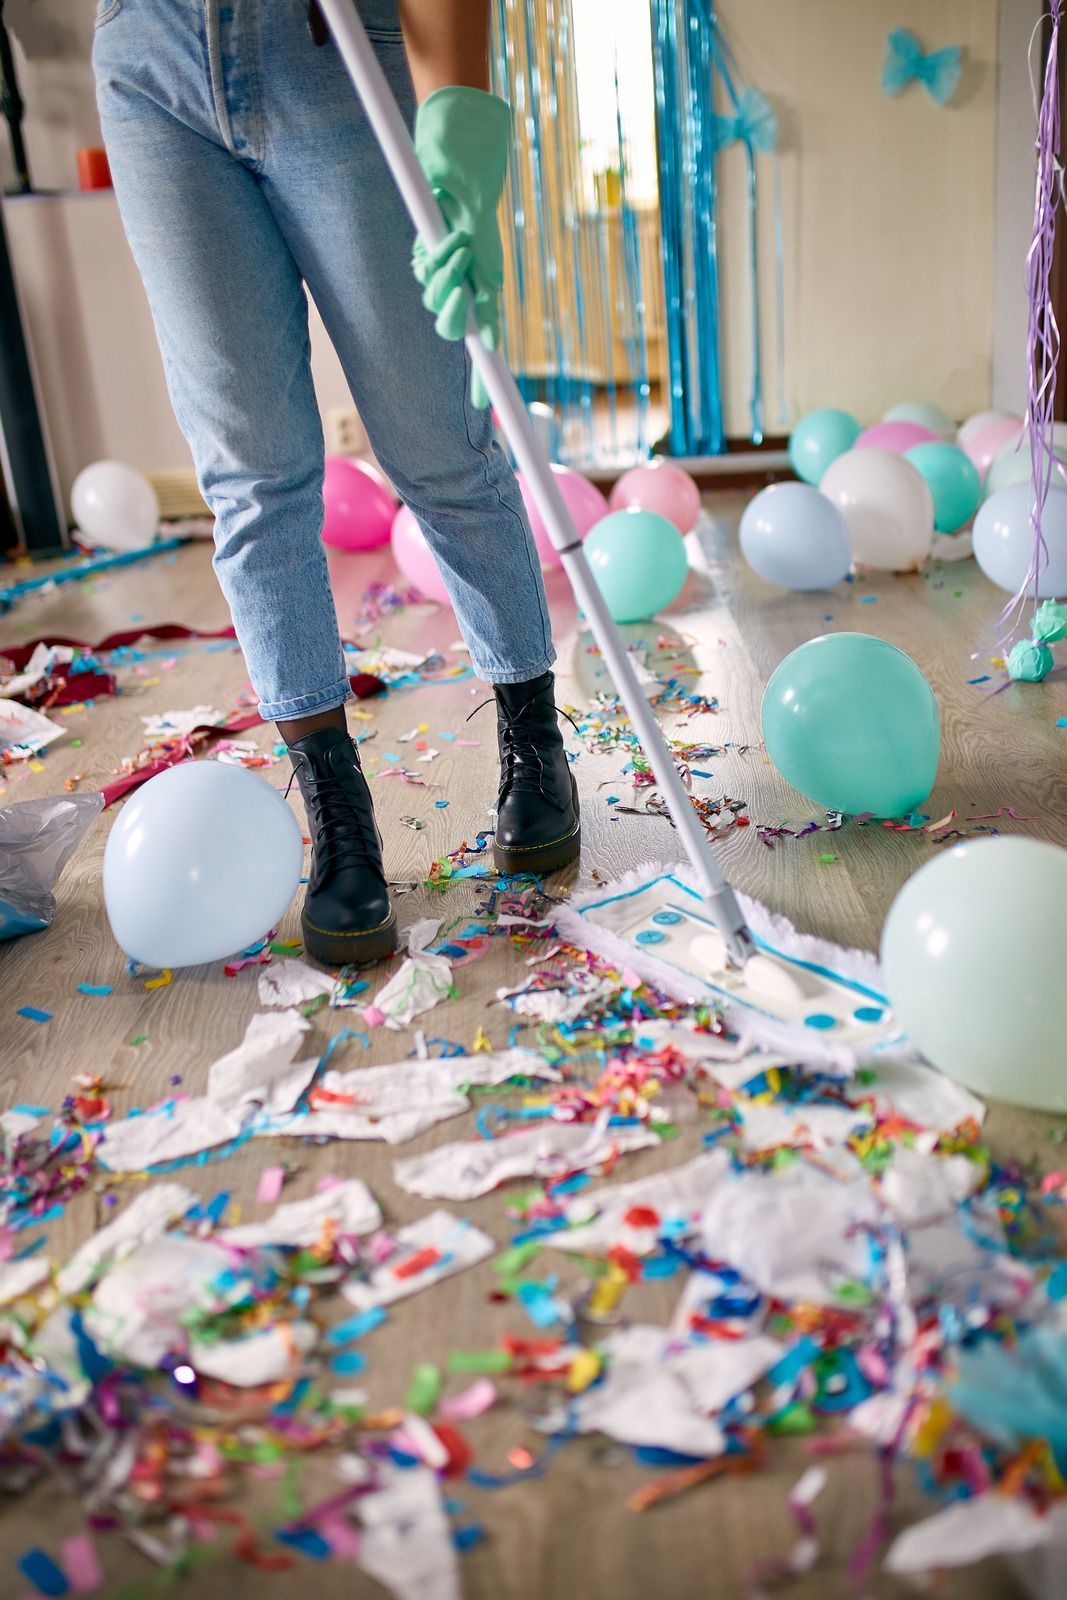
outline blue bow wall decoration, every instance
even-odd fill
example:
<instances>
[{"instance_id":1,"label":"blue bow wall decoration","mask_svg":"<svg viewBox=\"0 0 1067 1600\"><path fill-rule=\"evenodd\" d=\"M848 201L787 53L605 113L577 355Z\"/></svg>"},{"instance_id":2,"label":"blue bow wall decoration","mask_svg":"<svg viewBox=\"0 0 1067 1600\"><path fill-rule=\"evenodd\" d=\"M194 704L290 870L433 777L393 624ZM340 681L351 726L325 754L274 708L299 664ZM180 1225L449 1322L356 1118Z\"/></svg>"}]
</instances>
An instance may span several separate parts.
<instances>
[{"instance_id":1,"label":"blue bow wall decoration","mask_svg":"<svg viewBox=\"0 0 1067 1600\"><path fill-rule=\"evenodd\" d=\"M759 90L750 86L740 91L737 103L729 115L716 114L713 118L712 138L716 149L722 149L736 142L742 142L751 150L763 153L773 151L777 143L777 118L768 98Z\"/></svg>"},{"instance_id":2,"label":"blue bow wall decoration","mask_svg":"<svg viewBox=\"0 0 1067 1600\"><path fill-rule=\"evenodd\" d=\"M940 105L945 105L956 90L960 78L962 51L958 45L950 45L931 53L924 53L917 38L907 29L898 29L889 34L882 76L882 87L887 96L896 97L913 82L921 83L933 100Z\"/></svg>"}]
</instances>

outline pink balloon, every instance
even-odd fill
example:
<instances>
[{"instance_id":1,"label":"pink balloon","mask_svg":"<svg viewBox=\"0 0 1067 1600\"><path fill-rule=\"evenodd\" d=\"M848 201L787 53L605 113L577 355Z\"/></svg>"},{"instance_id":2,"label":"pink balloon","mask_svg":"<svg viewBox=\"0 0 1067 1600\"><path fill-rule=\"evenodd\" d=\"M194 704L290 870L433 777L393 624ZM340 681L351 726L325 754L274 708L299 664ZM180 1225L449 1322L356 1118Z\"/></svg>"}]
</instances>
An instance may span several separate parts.
<instances>
[{"instance_id":1,"label":"pink balloon","mask_svg":"<svg viewBox=\"0 0 1067 1600\"><path fill-rule=\"evenodd\" d=\"M580 537L584 538L589 529L607 513L608 503L601 491L578 471L564 465L553 464L551 469ZM544 566L560 566L561 562L542 519L524 475L520 471L517 476L540 560Z\"/></svg>"},{"instance_id":2,"label":"pink balloon","mask_svg":"<svg viewBox=\"0 0 1067 1600\"><path fill-rule=\"evenodd\" d=\"M401 506L392 523L391 537L393 557L403 576L428 599L445 606L451 605L443 579L418 522L406 506Z\"/></svg>"},{"instance_id":3,"label":"pink balloon","mask_svg":"<svg viewBox=\"0 0 1067 1600\"><path fill-rule=\"evenodd\" d=\"M938 441L939 436L932 430L920 424L904 421L883 421L866 428L856 440L854 448L877 447L902 455L918 444Z\"/></svg>"},{"instance_id":4,"label":"pink balloon","mask_svg":"<svg viewBox=\"0 0 1067 1600\"><path fill-rule=\"evenodd\" d=\"M994 458L1006 445L1016 443L1024 424L1018 417L998 416L987 422L985 426L964 437L966 424L959 437L959 445L969 457L984 481Z\"/></svg>"},{"instance_id":5,"label":"pink balloon","mask_svg":"<svg viewBox=\"0 0 1067 1600\"><path fill-rule=\"evenodd\" d=\"M617 481L608 500L612 511L634 507L659 513L673 523L683 535L691 531L696 524L701 510L700 491L691 476L681 468L661 458L628 470Z\"/></svg>"},{"instance_id":6,"label":"pink balloon","mask_svg":"<svg viewBox=\"0 0 1067 1600\"><path fill-rule=\"evenodd\" d=\"M331 547L353 551L371 549L388 542L397 501L382 474L368 463L350 458L333 456L326 459L323 491L324 505L323 540Z\"/></svg>"}]
</instances>

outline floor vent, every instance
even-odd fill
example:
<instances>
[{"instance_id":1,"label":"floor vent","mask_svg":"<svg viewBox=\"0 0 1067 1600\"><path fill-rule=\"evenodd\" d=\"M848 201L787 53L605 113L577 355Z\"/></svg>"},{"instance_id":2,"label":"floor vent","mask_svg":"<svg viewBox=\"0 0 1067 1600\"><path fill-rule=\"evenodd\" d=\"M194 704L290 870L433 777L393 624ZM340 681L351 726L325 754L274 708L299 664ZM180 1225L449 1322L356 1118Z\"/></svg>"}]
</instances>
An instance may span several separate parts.
<instances>
[{"instance_id":1,"label":"floor vent","mask_svg":"<svg viewBox=\"0 0 1067 1600\"><path fill-rule=\"evenodd\" d=\"M161 520L209 516L210 512L200 492L193 468L149 472L147 476L159 499Z\"/></svg>"}]
</instances>

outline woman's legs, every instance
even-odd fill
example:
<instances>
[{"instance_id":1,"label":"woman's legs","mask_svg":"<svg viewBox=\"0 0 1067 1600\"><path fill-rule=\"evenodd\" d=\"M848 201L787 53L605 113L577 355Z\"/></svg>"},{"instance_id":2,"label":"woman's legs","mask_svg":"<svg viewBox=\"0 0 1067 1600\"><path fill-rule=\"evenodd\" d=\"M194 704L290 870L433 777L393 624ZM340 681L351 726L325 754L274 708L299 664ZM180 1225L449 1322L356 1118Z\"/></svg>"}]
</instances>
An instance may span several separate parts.
<instances>
[{"instance_id":1,"label":"woman's legs","mask_svg":"<svg viewBox=\"0 0 1067 1600\"><path fill-rule=\"evenodd\" d=\"M338 351L380 460L420 520L441 566L478 673L497 686L531 686L507 711L510 768L556 773L539 791L509 779L500 792L501 815L519 844L554 866L577 852L577 810L551 706L552 641L540 572L514 475L494 440L489 416L470 407L466 352L438 339L410 270L411 225L332 44L318 49L307 34L301 0L123 0L103 16L94 51L101 116L124 222L148 291L178 419L190 441L203 491L216 516L216 565L265 715L279 722L291 745L312 738L305 798L313 811L333 785L347 681L321 539L323 441L311 382L303 276L313 291ZM359 902L378 898L361 867L337 878L336 862L350 860L325 837L320 859L334 867L314 875L308 903L315 935L381 939L382 920L367 926ZM412 108L406 62L391 0L360 0L391 82L409 116ZM369 850L367 868L380 879L380 856ZM341 813L326 806L331 830Z\"/></svg>"},{"instance_id":2,"label":"woman's legs","mask_svg":"<svg viewBox=\"0 0 1067 1600\"><path fill-rule=\"evenodd\" d=\"M514 474L494 437L490 414L469 405L469 362L463 347L440 340L409 266L414 229L332 42L317 48L293 12L282 5L262 17L258 72L265 131L262 152L263 191L327 326L380 464L420 522L444 577L477 674L493 684L527 682L546 672L555 656L538 560ZM388 0L363 8L381 64L409 122L415 109L402 38Z\"/></svg>"},{"instance_id":3,"label":"woman's legs","mask_svg":"<svg viewBox=\"0 0 1067 1600\"><path fill-rule=\"evenodd\" d=\"M311 377L306 302L300 273L253 170L245 163L243 130L226 115L223 60L207 35L214 7L183 0L127 0L97 31L94 53L101 118L124 225L150 300L175 411L192 451L203 493L216 518L214 567L229 604L264 716L275 721L306 717L343 705L349 688L321 537L323 441Z\"/></svg>"},{"instance_id":4,"label":"woman's legs","mask_svg":"<svg viewBox=\"0 0 1067 1600\"><path fill-rule=\"evenodd\" d=\"M123 221L150 300L176 414L192 449L202 490L216 517L215 564L265 716L277 721L288 742L307 811L314 852L303 914L304 942L310 953L330 964L367 961L390 953L397 941L370 796L342 710L349 688L321 537L323 441L311 377L306 301L301 276L267 202L254 167L258 108L239 72L231 29L246 0L223 7L214 0L123 0L98 29L94 53L101 117Z\"/></svg>"},{"instance_id":5,"label":"woman's legs","mask_svg":"<svg viewBox=\"0 0 1067 1600\"><path fill-rule=\"evenodd\" d=\"M440 340L409 268L413 230L384 160L332 44L317 48L281 9L262 33L258 62L265 131L261 154L264 191L327 326L379 460L418 519L442 571L476 671L496 688L501 769L494 848L496 863L506 873L552 871L577 857L580 838L577 794L558 729L551 671L554 652L540 569L515 477L494 437L489 414L471 407L469 362L463 347ZM362 0L361 7L388 82L410 124L414 96L392 0Z\"/></svg>"}]
</instances>

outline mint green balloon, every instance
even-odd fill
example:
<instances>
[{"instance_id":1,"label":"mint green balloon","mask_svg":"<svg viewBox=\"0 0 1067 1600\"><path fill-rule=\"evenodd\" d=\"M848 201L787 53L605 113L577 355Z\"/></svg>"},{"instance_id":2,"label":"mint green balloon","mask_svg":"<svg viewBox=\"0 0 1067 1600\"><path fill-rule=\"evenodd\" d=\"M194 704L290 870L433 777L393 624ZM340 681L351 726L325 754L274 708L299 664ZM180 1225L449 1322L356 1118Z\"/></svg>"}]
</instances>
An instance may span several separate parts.
<instances>
[{"instance_id":1,"label":"mint green balloon","mask_svg":"<svg viewBox=\"0 0 1067 1600\"><path fill-rule=\"evenodd\" d=\"M1067 945L1067 850L1032 838L1003 837L968 841L934 857L907 881L890 908L880 945L885 987L899 1023L930 1063L976 1092L1046 1111L1067 1112L1067 987L1063 974L1063 953Z\"/></svg>"},{"instance_id":2,"label":"mint green balloon","mask_svg":"<svg viewBox=\"0 0 1067 1600\"><path fill-rule=\"evenodd\" d=\"M684 540L678 529L662 514L637 508L628 508L608 514L593 526L584 542L585 555L613 619L620 623L647 620L672 602L685 583L688 569Z\"/></svg>"},{"instance_id":3,"label":"mint green balloon","mask_svg":"<svg viewBox=\"0 0 1067 1600\"><path fill-rule=\"evenodd\" d=\"M794 470L803 481L817 486L831 463L839 456L852 448L861 431L860 423L847 412L833 408L823 408L809 413L797 424L789 440L789 455Z\"/></svg>"},{"instance_id":4,"label":"mint green balloon","mask_svg":"<svg viewBox=\"0 0 1067 1600\"><path fill-rule=\"evenodd\" d=\"M883 639L852 633L820 636L800 646L781 662L769 682L761 705L765 749L778 770L799 792L824 809L889 818L910 814L925 800L934 784L940 747L939 713L933 693L920 668L903 652Z\"/></svg>"},{"instance_id":5,"label":"mint green balloon","mask_svg":"<svg viewBox=\"0 0 1067 1600\"><path fill-rule=\"evenodd\" d=\"M1021 482L1030 483L1033 469L1032 454L1029 440L1025 439L1016 447L1015 441L1003 446L994 457L986 474L983 489L984 498L988 499L1001 490ZM1053 441L1052 486L1061 489L1067 486L1067 446L1061 441Z\"/></svg>"},{"instance_id":6,"label":"mint green balloon","mask_svg":"<svg viewBox=\"0 0 1067 1600\"><path fill-rule=\"evenodd\" d=\"M964 526L976 512L982 495L982 484L977 470L967 455L953 443L927 442L913 446L905 452L905 458L915 466L927 483L934 503L934 526L938 533L954 533Z\"/></svg>"},{"instance_id":7,"label":"mint green balloon","mask_svg":"<svg viewBox=\"0 0 1067 1600\"><path fill-rule=\"evenodd\" d=\"M956 424L941 406L932 402L907 402L894 406L884 414L882 421L901 421L914 423L927 428L944 440L952 440L956 434Z\"/></svg>"}]
</instances>

